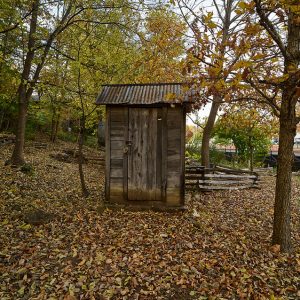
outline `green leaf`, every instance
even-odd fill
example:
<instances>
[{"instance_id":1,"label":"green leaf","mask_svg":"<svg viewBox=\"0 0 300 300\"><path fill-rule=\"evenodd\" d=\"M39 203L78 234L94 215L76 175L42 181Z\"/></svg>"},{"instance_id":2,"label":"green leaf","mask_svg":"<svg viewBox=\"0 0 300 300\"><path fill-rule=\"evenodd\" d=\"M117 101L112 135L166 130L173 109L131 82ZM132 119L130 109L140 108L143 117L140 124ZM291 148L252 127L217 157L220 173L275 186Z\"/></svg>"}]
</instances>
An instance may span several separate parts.
<instances>
[{"instance_id":1,"label":"green leaf","mask_svg":"<svg viewBox=\"0 0 300 300\"><path fill-rule=\"evenodd\" d=\"M25 286L23 286L18 290L18 294L21 296L23 296L25 291Z\"/></svg>"}]
</instances>

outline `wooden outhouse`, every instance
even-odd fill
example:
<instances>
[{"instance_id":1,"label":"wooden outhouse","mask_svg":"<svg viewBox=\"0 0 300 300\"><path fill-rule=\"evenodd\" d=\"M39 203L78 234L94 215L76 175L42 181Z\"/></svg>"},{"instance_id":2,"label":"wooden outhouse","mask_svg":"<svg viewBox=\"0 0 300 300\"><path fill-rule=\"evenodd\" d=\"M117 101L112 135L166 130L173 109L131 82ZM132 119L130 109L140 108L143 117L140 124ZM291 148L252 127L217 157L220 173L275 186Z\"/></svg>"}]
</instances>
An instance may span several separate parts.
<instances>
[{"instance_id":1,"label":"wooden outhouse","mask_svg":"<svg viewBox=\"0 0 300 300\"><path fill-rule=\"evenodd\" d=\"M96 103L100 105L106 105L105 137L106 157L106 169L105 198L108 205L113 205L147 207L163 209L168 208L180 208L184 206L185 144L186 111L191 105L191 98L180 83L172 84L140 84L104 85L102 90L97 99Z\"/></svg>"}]
</instances>

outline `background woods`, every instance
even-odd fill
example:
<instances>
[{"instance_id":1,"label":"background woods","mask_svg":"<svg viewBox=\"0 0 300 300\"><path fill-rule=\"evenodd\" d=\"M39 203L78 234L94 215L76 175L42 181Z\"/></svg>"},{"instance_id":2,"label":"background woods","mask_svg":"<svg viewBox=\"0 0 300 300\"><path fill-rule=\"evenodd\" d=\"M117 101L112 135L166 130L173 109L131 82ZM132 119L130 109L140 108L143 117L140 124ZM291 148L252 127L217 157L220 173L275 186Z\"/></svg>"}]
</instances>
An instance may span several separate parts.
<instances>
[{"instance_id":1,"label":"background woods","mask_svg":"<svg viewBox=\"0 0 300 300\"><path fill-rule=\"evenodd\" d=\"M29 105L29 116L45 124L45 119L51 119L51 139L55 140L59 126L58 125L78 118L77 68L79 63L81 70L81 80L84 86L81 93L87 100L86 105L92 106L102 83L146 82L153 81L180 81L180 57L184 52L183 38L185 27L175 14L167 10L163 5L120 1L109 4L99 1L70 2L62 1L51 3L40 1L24 1L14 4L10 1L2 1L4 9L2 10L3 18L1 25L1 67L3 73L1 89L3 89L1 105L1 127L9 129L16 123L16 142L12 158L12 164L24 164L23 150L27 111ZM97 127L97 119L101 111L97 110L92 115L87 125L93 132ZM77 58L76 38L88 34L88 39L80 48L80 62ZM8 81L7 75L14 79Z\"/></svg>"}]
</instances>

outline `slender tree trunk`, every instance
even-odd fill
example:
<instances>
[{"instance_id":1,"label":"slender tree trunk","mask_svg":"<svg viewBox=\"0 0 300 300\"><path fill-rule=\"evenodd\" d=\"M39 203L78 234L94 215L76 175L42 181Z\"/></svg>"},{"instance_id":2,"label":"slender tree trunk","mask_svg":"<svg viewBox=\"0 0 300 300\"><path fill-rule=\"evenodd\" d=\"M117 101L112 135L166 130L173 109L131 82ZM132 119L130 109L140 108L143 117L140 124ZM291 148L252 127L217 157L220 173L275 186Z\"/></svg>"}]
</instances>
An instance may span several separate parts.
<instances>
[{"instance_id":1,"label":"slender tree trunk","mask_svg":"<svg viewBox=\"0 0 300 300\"><path fill-rule=\"evenodd\" d=\"M252 142L253 138L251 134L252 133L247 134L249 135L249 169L252 173L253 172L254 158L254 148ZM253 129L252 127L251 130Z\"/></svg>"},{"instance_id":2,"label":"slender tree trunk","mask_svg":"<svg viewBox=\"0 0 300 300\"><path fill-rule=\"evenodd\" d=\"M55 123L55 112L52 113L51 124L51 129L50 140L53 144L54 141L54 137Z\"/></svg>"},{"instance_id":3,"label":"slender tree trunk","mask_svg":"<svg viewBox=\"0 0 300 300\"><path fill-rule=\"evenodd\" d=\"M6 125L5 130L7 131L10 127L10 119L8 119Z\"/></svg>"},{"instance_id":4,"label":"slender tree trunk","mask_svg":"<svg viewBox=\"0 0 300 300\"><path fill-rule=\"evenodd\" d=\"M57 137L59 125L60 117L60 115L57 115L57 118L55 124L54 138L53 142L55 142Z\"/></svg>"},{"instance_id":5,"label":"slender tree trunk","mask_svg":"<svg viewBox=\"0 0 300 300\"><path fill-rule=\"evenodd\" d=\"M205 126L203 132L202 142L201 153L201 161L202 165L208 168L210 166L209 147L210 140L212 132L215 122L218 111L220 106L221 100L222 99L218 96L214 96L214 97L209 115Z\"/></svg>"},{"instance_id":6,"label":"slender tree trunk","mask_svg":"<svg viewBox=\"0 0 300 300\"><path fill-rule=\"evenodd\" d=\"M16 133L16 139L11 161L12 164L19 165L24 164L24 151L25 133L27 112L29 100L32 94L33 88L28 82L30 77L32 62L34 58L36 37L35 36L37 27L39 0L35 0L32 4L32 15L30 23L29 35L28 40L28 51L25 59L23 71L21 77L21 81L18 90L18 99L19 103L18 108L18 121Z\"/></svg>"},{"instance_id":7,"label":"slender tree trunk","mask_svg":"<svg viewBox=\"0 0 300 300\"><path fill-rule=\"evenodd\" d=\"M86 186L83 169L83 153L82 151L84 138L85 132L85 120L83 116L80 121L80 125L78 141L78 152L79 150L78 157L78 162L80 179L81 185L82 193L84 197L88 197L89 196L89 192Z\"/></svg>"},{"instance_id":8,"label":"slender tree trunk","mask_svg":"<svg viewBox=\"0 0 300 300\"><path fill-rule=\"evenodd\" d=\"M85 123L86 119L85 116L85 112L82 94L81 91L81 66L79 66L78 73L77 81L79 98L80 98L80 102L81 106L82 114L81 118L79 120L79 126L78 145L78 149L79 153L78 154L78 162L80 179L81 185L82 193L84 197L88 197L89 193L85 181L83 169L83 155L82 151L85 134ZM80 52L80 46L78 49L78 60L79 62Z\"/></svg>"},{"instance_id":9,"label":"slender tree trunk","mask_svg":"<svg viewBox=\"0 0 300 300\"><path fill-rule=\"evenodd\" d=\"M53 144L56 140L58 130L60 115L56 113L56 111L54 110L52 115L51 124L51 131L50 140Z\"/></svg>"},{"instance_id":10,"label":"slender tree trunk","mask_svg":"<svg viewBox=\"0 0 300 300\"><path fill-rule=\"evenodd\" d=\"M253 172L254 166L254 155L253 146L250 146L250 171Z\"/></svg>"},{"instance_id":11,"label":"slender tree trunk","mask_svg":"<svg viewBox=\"0 0 300 300\"><path fill-rule=\"evenodd\" d=\"M0 132L2 129L3 121L5 116L5 112L3 110L1 113L0 127Z\"/></svg>"},{"instance_id":12,"label":"slender tree trunk","mask_svg":"<svg viewBox=\"0 0 300 300\"><path fill-rule=\"evenodd\" d=\"M213 98L212 106L209 115L208 119L203 131L202 143L201 154L201 162L203 166L208 167L210 166L209 148L209 144L211 136L212 131L215 123L216 118L222 99L222 97L216 94ZM223 72L223 60L225 53L226 48L225 44L229 37L229 30L232 23L231 14L232 14L234 1L233 0L224 1L224 5L225 13L223 19L222 41L220 47L220 58L219 62L221 65L221 71L217 77L218 78ZM226 80L226 76L224 76L224 80Z\"/></svg>"},{"instance_id":13,"label":"slender tree trunk","mask_svg":"<svg viewBox=\"0 0 300 300\"><path fill-rule=\"evenodd\" d=\"M26 87L20 87L19 90L19 104L18 119L16 131L16 138L13 153L11 159L11 163L14 165L21 165L25 163L24 156L25 133L26 127L26 123L28 104L28 100L26 99L25 88Z\"/></svg>"}]
</instances>

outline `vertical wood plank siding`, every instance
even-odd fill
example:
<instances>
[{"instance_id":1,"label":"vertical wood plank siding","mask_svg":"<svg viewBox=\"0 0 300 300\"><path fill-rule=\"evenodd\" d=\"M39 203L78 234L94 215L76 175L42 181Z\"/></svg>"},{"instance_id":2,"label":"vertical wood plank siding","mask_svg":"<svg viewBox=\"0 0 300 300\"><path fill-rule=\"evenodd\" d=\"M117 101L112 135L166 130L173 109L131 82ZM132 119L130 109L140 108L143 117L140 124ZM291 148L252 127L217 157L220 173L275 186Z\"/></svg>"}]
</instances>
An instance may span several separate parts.
<instances>
[{"instance_id":1,"label":"vertical wood plank siding","mask_svg":"<svg viewBox=\"0 0 300 300\"><path fill-rule=\"evenodd\" d=\"M167 188L166 193L167 197L166 199L167 205L174 206L179 205L182 201L182 178L183 180L182 171L183 173L182 164L182 160L184 160L184 156L182 156L182 120L183 122L182 113L182 107L178 107L172 108L168 107L167 122Z\"/></svg>"},{"instance_id":2,"label":"vertical wood plank siding","mask_svg":"<svg viewBox=\"0 0 300 300\"><path fill-rule=\"evenodd\" d=\"M169 106L157 107L149 107L107 106L106 129L106 184L105 188L106 200L111 203L118 203L129 204L134 202L147 203L150 205L177 206L183 205L184 201L184 180L185 136L185 112L183 106L177 106L173 108ZM134 91L143 97L144 89L140 87Z\"/></svg>"},{"instance_id":3,"label":"vertical wood plank siding","mask_svg":"<svg viewBox=\"0 0 300 300\"><path fill-rule=\"evenodd\" d=\"M129 139L128 129L129 123L129 111L128 107L125 107L124 110L124 121L125 125L124 132L124 146L126 147L127 153L126 151L125 153L123 149L123 198L124 201L128 200L128 155L130 152L130 147L127 142Z\"/></svg>"},{"instance_id":4,"label":"vertical wood plank siding","mask_svg":"<svg viewBox=\"0 0 300 300\"><path fill-rule=\"evenodd\" d=\"M128 155L128 200L145 201L155 201L160 200L160 193L161 185L157 178L157 165L162 161L158 158L157 151L157 141L161 134L156 130L158 129L157 122L158 122L157 117L159 108L129 108L129 138L132 144L130 153Z\"/></svg>"},{"instance_id":5,"label":"vertical wood plank siding","mask_svg":"<svg viewBox=\"0 0 300 300\"><path fill-rule=\"evenodd\" d=\"M105 154L106 156L105 161L106 159L105 166L105 197L106 201L110 201L110 155L110 145L111 141L110 130L110 108L108 105L106 108L106 125L105 144Z\"/></svg>"},{"instance_id":6,"label":"vertical wood plank siding","mask_svg":"<svg viewBox=\"0 0 300 300\"><path fill-rule=\"evenodd\" d=\"M185 149L186 129L186 108L184 105L182 108L182 112L181 121L182 119L181 126L181 168L180 173L181 171L180 178L181 185L180 188L180 204L183 205L184 205L185 190Z\"/></svg>"},{"instance_id":7,"label":"vertical wood plank siding","mask_svg":"<svg viewBox=\"0 0 300 300\"><path fill-rule=\"evenodd\" d=\"M161 169L162 177L162 187L161 185L162 191L162 201L165 202L166 202L166 198L167 180L167 162L168 148L167 137L168 139L167 126L168 109L167 107L163 107L162 112L162 171Z\"/></svg>"},{"instance_id":8,"label":"vertical wood plank siding","mask_svg":"<svg viewBox=\"0 0 300 300\"><path fill-rule=\"evenodd\" d=\"M108 144L110 145L109 161L110 175L109 177L110 193L108 201L111 201L117 203L122 203L124 200L124 151L125 139L127 128L127 124L126 109L122 107L111 106L109 110L110 126L110 132L107 134L110 136L110 140Z\"/></svg>"}]
</instances>

